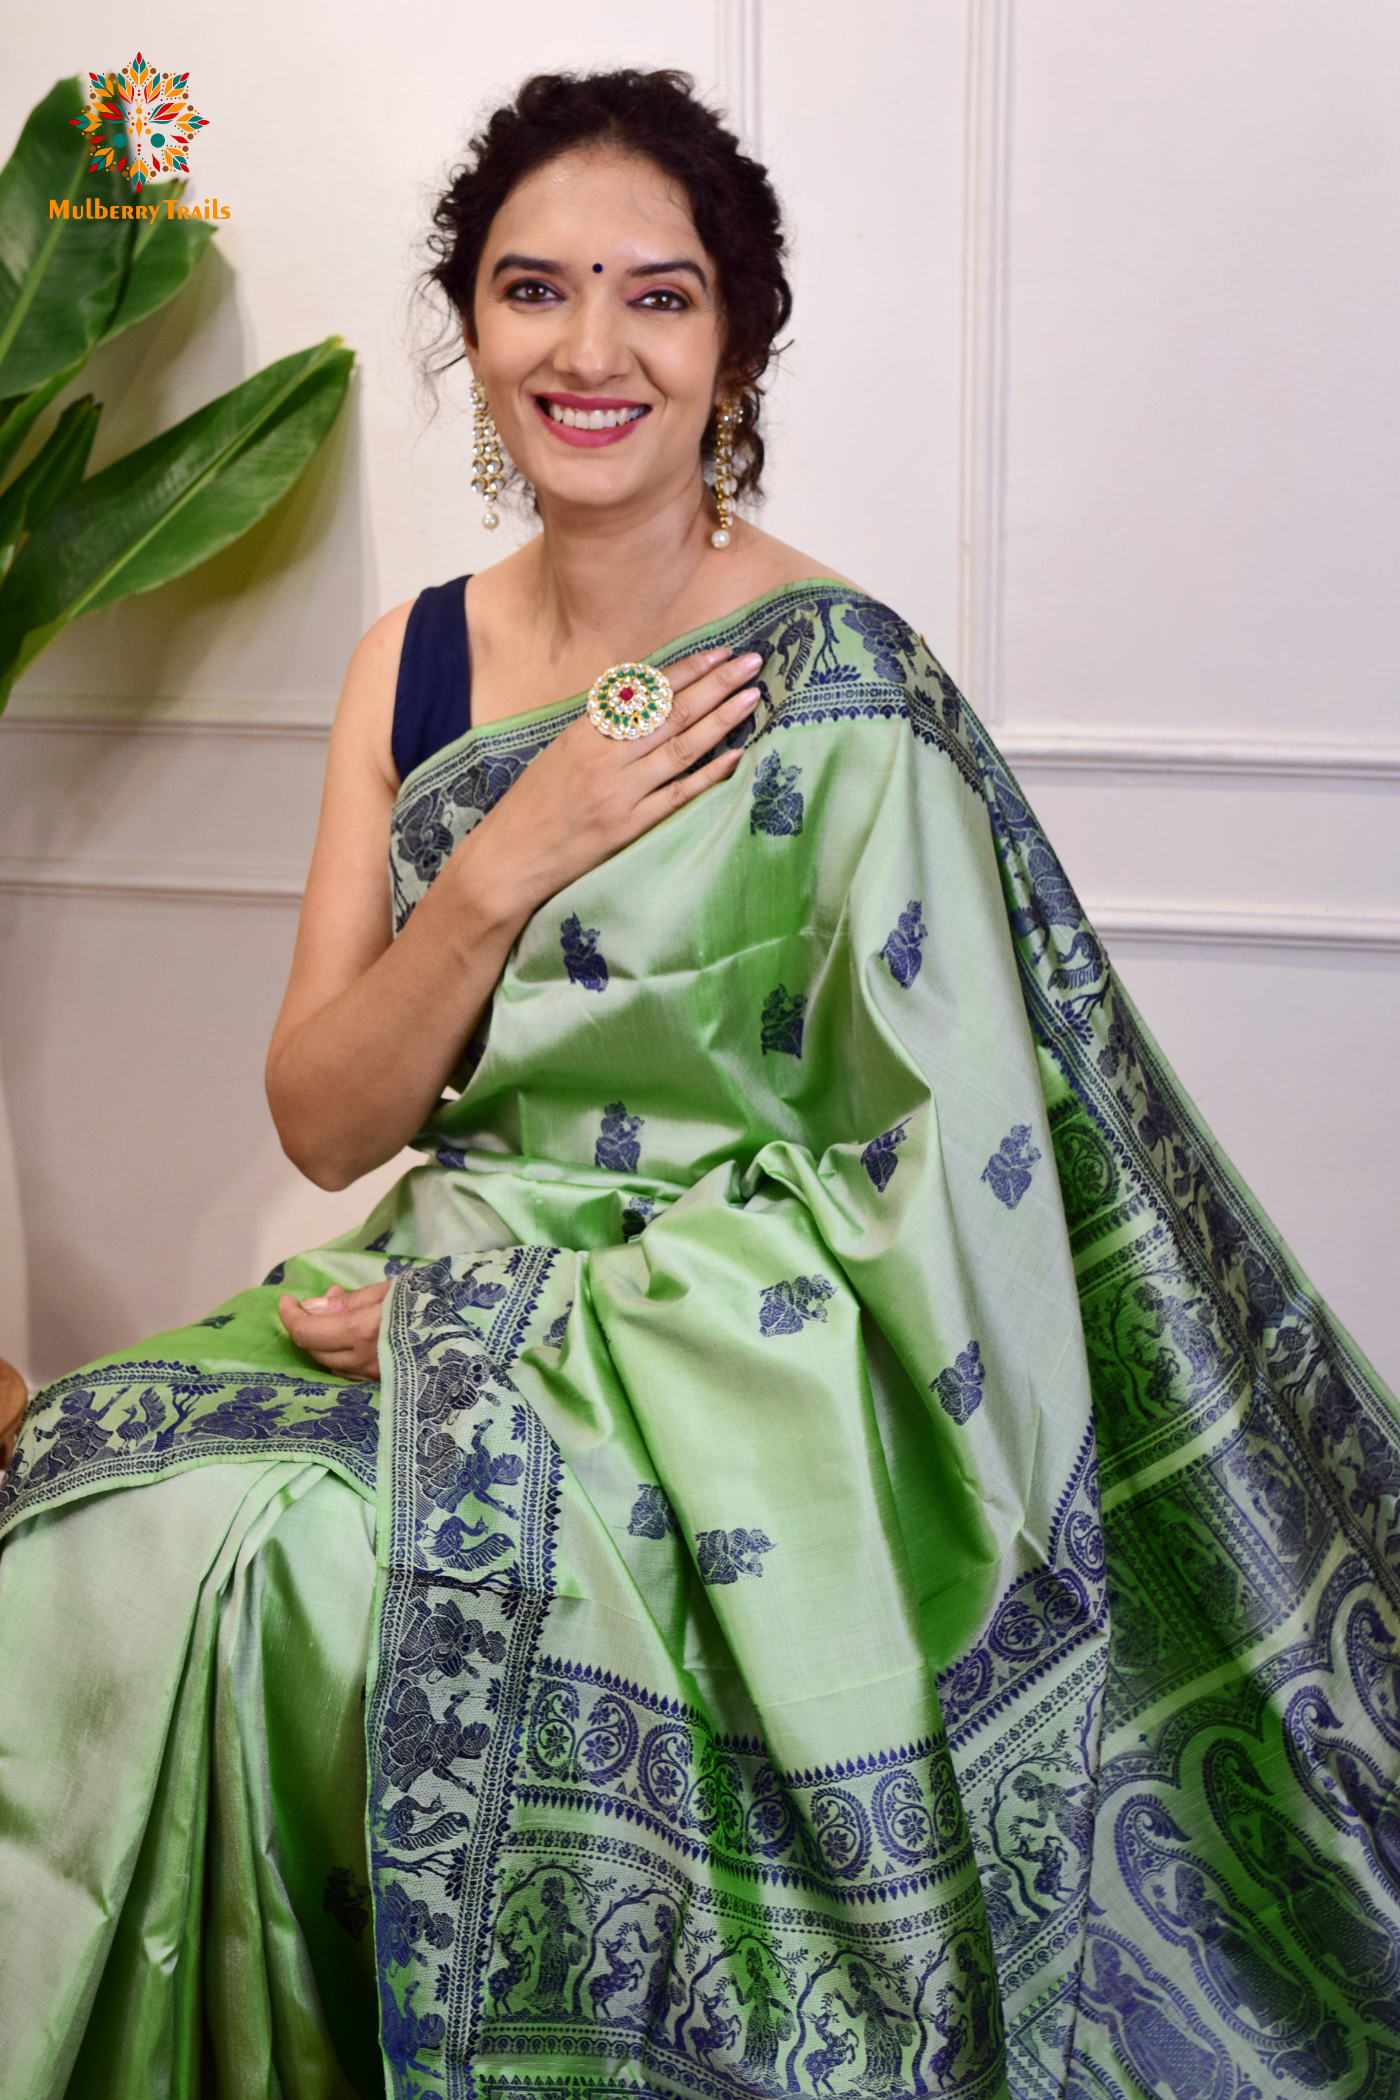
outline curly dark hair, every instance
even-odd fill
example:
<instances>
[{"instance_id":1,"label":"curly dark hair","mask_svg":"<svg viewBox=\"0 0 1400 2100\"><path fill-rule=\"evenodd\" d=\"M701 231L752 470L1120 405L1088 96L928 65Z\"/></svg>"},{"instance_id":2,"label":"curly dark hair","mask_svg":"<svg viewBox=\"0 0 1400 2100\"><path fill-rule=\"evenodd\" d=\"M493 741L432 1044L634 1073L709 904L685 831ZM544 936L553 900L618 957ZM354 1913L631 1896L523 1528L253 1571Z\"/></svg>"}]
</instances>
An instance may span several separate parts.
<instances>
[{"instance_id":1,"label":"curly dark hair","mask_svg":"<svg viewBox=\"0 0 1400 2100\"><path fill-rule=\"evenodd\" d=\"M564 153L590 145L612 146L652 161L684 189L700 242L716 263L725 336L721 374L738 412L734 433L734 467L740 496L758 494L765 454L759 419L763 379L791 310L791 292L784 270L785 241L780 207L764 166L742 152L736 139L696 95L694 79L679 70L624 70L583 74L538 74L525 81L512 103L494 111L434 209L429 248L435 259L427 278L442 290L475 342L474 301L479 264L489 225L519 182ZM702 460L713 460L716 421L712 415L702 438Z\"/></svg>"}]
</instances>

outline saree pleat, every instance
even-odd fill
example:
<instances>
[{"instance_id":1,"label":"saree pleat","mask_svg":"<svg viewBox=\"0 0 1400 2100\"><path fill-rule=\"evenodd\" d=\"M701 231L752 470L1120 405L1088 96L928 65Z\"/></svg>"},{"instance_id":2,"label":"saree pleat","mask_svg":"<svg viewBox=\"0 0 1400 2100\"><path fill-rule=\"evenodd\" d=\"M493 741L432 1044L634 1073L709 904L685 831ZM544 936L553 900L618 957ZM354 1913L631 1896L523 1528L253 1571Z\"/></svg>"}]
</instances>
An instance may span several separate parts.
<instances>
[{"instance_id":1,"label":"saree pleat","mask_svg":"<svg viewBox=\"0 0 1400 2100\"><path fill-rule=\"evenodd\" d=\"M365 1506L339 1483L320 1477L307 1495L248 1534L221 1615L212 1722L213 1775L206 1903L205 2019L218 2094L230 2100L349 2100L381 2091L364 1832L365 1763L361 1691L366 1667L373 1584L372 1529Z\"/></svg>"},{"instance_id":2,"label":"saree pleat","mask_svg":"<svg viewBox=\"0 0 1400 2100\"><path fill-rule=\"evenodd\" d=\"M183 2009L172 2002L173 1977L191 1910L198 1917L210 1666L222 1586L243 1525L264 1504L278 1466L198 1474L162 1483L148 1506L129 1494L101 1497L27 1525L0 1559L0 1621L7 1632L3 1703L5 1814L0 1833L0 1887L5 1905L6 2004L33 2008L30 2019L7 2015L6 2079L20 2095L63 2093L99 1984L108 1970L123 1977L116 2041L129 2026L138 2056L169 2084L177 2054L189 2060L190 1978L181 1977ZM169 1804L170 1873L151 1876L163 1829L145 1846L152 1804L163 1795ZM82 1599L62 1614L62 1698L54 1699L56 1598ZM182 1740L188 1754L168 1765L166 1752Z\"/></svg>"},{"instance_id":3,"label":"saree pleat","mask_svg":"<svg viewBox=\"0 0 1400 2100\"><path fill-rule=\"evenodd\" d=\"M1398 2100L1400 2075L1400 1415L1224 1160L1141 1023L1004 762L916 635L861 592L819 582L782 590L670 649L758 647L763 695L736 775L554 899L527 926L412 1171L356 1233L286 1263L203 1321L68 1377L35 1400L0 1500L0 1870L0 2026L17 2100L73 2094L393 2095L396 2100L954 2096L961 2100ZM390 874L399 927L455 846L582 702L474 730L405 781L394 812ZM300 1359L276 1322L276 1295L387 1278L378 1385L350 1386Z\"/></svg>"},{"instance_id":4,"label":"saree pleat","mask_svg":"<svg viewBox=\"0 0 1400 2100\"><path fill-rule=\"evenodd\" d=\"M29 1524L0 1557L0 1620L8 1634L1 1711L4 1818L0 1834L6 1997L3 2091L16 2100L103 2094L118 2100L172 2100L201 2093L201 2064L215 2069L221 2096L377 2094L380 2090L365 1864L362 1697L374 1564L364 1502L313 1466L265 1461L258 1466L202 1468L154 1483L148 1495L102 1495ZM64 1623L60 1699L54 1699L53 1597L67 1594L83 1601ZM280 1673L281 1699L263 1700L261 1656L266 1648ZM350 1930L322 1907L328 1878L340 1868L341 1912Z\"/></svg>"}]
</instances>

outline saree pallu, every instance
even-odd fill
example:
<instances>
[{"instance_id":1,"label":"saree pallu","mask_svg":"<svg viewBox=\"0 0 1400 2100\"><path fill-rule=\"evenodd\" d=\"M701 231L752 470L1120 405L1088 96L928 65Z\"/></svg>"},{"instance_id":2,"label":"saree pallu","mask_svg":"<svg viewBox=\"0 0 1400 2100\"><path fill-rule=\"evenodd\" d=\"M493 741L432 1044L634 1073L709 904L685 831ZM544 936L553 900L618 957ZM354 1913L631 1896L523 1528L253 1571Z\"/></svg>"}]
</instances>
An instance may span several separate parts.
<instances>
[{"instance_id":1,"label":"saree pallu","mask_svg":"<svg viewBox=\"0 0 1400 2100\"><path fill-rule=\"evenodd\" d=\"M1400 2093L1400 1436L1394 1403L1304 1280L1199 1121L1143 1027L1002 759L917 636L863 593L815 581L784 589L670 648L760 649L762 696L737 774L555 898L528 924L415 1168L356 1234L291 1262L199 1324L66 1378L35 1401L4 1490L0 1628L8 1862L7 2096L198 2092L202 2059L220 2094L365 2094L383 2085L402 2100L594 2095L1236 2100ZM400 927L457 842L581 708L578 700L471 732L408 779L394 809L391 876ZM388 1277L378 1389L309 1370L276 1323L275 1295Z\"/></svg>"}]
</instances>

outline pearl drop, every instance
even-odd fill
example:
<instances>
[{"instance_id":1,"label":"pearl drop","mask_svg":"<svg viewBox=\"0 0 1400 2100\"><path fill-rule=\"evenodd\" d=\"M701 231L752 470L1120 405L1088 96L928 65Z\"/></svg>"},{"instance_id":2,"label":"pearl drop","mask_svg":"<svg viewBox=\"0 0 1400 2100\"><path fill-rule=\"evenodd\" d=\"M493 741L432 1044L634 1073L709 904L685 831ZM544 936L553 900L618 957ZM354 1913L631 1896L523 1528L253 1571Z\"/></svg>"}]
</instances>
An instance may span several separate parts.
<instances>
[{"instance_id":1,"label":"pearl drop","mask_svg":"<svg viewBox=\"0 0 1400 2100\"><path fill-rule=\"evenodd\" d=\"M488 511L483 515L482 523L486 530L494 530L498 527L499 519L495 512Z\"/></svg>"},{"instance_id":2,"label":"pearl drop","mask_svg":"<svg viewBox=\"0 0 1400 2100\"><path fill-rule=\"evenodd\" d=\"M730 535L728 531L721 529L717 529L711 535L711 543L714 548L722 550L730 545Z\"/></svg>"}]
</instances>

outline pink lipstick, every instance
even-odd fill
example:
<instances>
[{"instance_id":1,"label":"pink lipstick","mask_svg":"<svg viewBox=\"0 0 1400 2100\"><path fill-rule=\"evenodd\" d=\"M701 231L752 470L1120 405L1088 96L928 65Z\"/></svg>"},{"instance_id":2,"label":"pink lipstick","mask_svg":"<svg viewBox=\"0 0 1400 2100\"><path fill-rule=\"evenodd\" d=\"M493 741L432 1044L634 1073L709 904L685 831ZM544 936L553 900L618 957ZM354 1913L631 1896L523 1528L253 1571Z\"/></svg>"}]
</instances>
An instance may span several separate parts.
<instances>
[{"instance_id":1,"label":"pink lipstick","mask_svg":"<svg viewBox=\"0 0 1400 2100\"><path fill-rule=\"evenodd\" d=\"M594 449L621 441L649 411L646 405L615 397L585 396L563 393L551 393L533 397L538 414L556 438L577 448ZM599 427L592 427L594 418L609 418Z\"/></svg>"}]
</instances>

